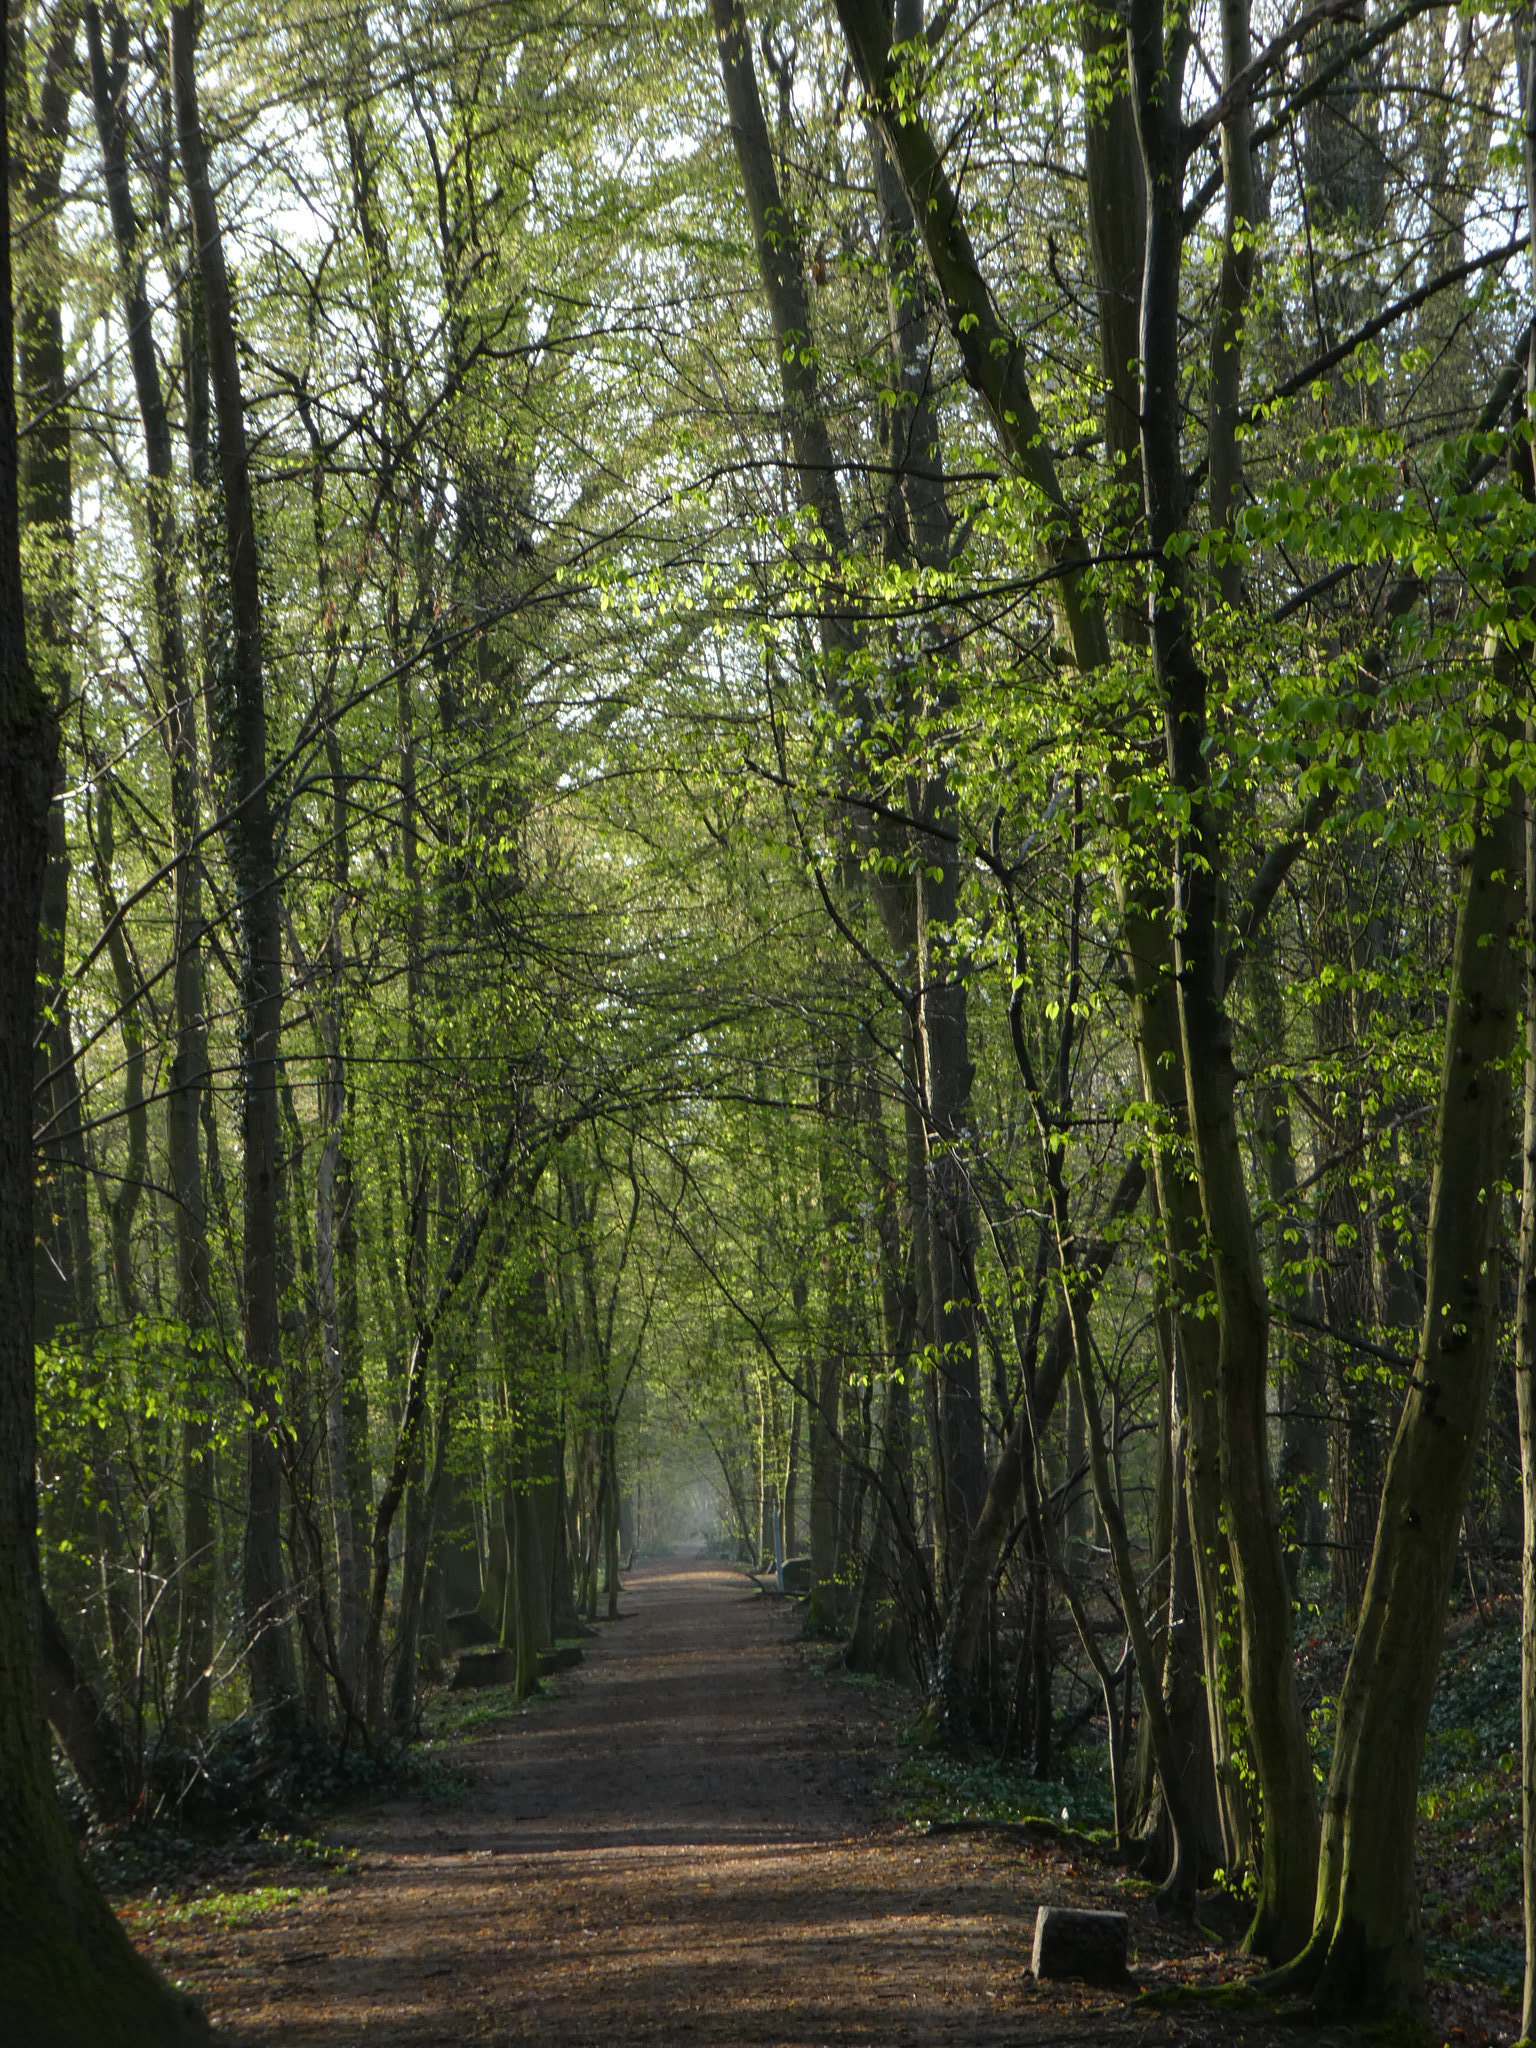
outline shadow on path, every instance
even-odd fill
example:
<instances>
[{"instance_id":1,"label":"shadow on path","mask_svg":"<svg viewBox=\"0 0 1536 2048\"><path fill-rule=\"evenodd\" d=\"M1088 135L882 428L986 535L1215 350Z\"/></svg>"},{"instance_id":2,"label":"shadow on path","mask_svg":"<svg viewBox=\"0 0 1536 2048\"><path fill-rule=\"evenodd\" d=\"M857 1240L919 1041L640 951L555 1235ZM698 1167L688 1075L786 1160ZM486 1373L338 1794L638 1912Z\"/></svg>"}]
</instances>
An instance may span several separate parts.
<instances>
[{"instance_id":1,"label":"shadow on path","mask_svg":"<svg viewBox=\"0 0 1536 2048\"><path fill-rule=\"evenodd\" d=\"M970 1837L920 1838L879 1820L872 1787L892 1739L868 1693L806 1671L793 1610L729 1570L680 1558L649 1563L626 1579L620 1621L604 1628L556 1696L454 1755L471 1775L468 1798L449 1806L396 1805L337 1831L362 1852L356 1879L238 1933L195 1927L157 1942L158 1960L202 1997L231 2042L300 2048L447 2048L456 2043L735 2043L790 2048L859 2044L1236 2041L1236 2028L1129 2011L1123 1998L1076 1989L1037 1991L1026 1971L1035 1906L1054 1897L1119 1904L1112 1873L1080 1871L1061 1853ZM1136 1925L1144 1961L1158 1940L1143 1914Z\"/></svg>"}]
</instances>

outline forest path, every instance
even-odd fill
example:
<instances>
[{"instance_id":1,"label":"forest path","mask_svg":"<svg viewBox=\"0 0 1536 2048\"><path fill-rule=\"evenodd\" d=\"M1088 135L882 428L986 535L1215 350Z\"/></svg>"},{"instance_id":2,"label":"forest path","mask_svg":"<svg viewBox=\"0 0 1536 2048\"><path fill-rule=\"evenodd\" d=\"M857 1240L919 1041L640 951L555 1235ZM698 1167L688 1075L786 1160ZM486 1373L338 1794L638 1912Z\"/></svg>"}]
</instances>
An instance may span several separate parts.
<instances>
[{"instance_id":1,"label":"forest path","mask_svg":"<svg viewBox=\"0 0 1536 2048\"><path fill-rule=\"evenodd\" d=\"M1052 1898L1125 1905L1114 1871L1072 1864L1060 1849L976 1836L920 1837L879 1818L872 1783L889 1760L894 1729L872 1694L807 1669L794 1608L721 1567L678 1556L645 1564L625 1579L619 1622L602 1628L557 1694L453 1755L471 1778L468 1798L452 1804L392 1803L333 1831L362 1853L355 1878L236 1931L196 1921L156 1939L157 1960L205 2001L224 2039L274 2048L436 2048L471 2042L607 2043L840 2044L1188 2042L1259 2041L1266 2031L1236 2020L1128 2012L1123 1995L1035 1986L1026 1972L1036 1905ZM1142 1905L1135 1907L1138 1974L1146 1983L1175 1948Z\"/></svg>"}]
</instances>

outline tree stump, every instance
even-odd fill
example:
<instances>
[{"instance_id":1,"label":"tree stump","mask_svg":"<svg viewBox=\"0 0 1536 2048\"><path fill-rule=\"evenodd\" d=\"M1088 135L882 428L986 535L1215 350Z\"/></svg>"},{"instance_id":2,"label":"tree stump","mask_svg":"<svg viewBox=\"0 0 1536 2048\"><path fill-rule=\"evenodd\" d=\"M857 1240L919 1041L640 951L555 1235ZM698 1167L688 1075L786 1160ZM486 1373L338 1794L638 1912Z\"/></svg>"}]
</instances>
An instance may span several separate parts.
<instances>
[{"instance_id":1,"label":"tree stump","mask_svg":"<svg viewBox=\"0 0 1536 2048\"><path fill-rule=\"evenodd\" d=\"M516 1678L516 1651L501 1649L488 1652L463 1654L459 1658L455 1674L450 1686L453 1691L513 1683Z\"/></svg>"},{"instance_id":2,"label":"tree stump","mask_svg":"<svg viewBox=\"0 0 1536 2048\"><path fill-rule=\"evenodd\" d=\"M1122 1983L1127 1978L1128 1918L1124 1913L1042 1905L1037 1911L1031 1969L1036 1979L1073 1979L1102 1984Z\"/></svg>"},{"instance_id":3,"label":"tree stump","mask_svg":"<svg viewBox=\"0 0 1536 2048\"><path fill-rule=\"evenodd\" d=\"M499 1634L478 1611L467 1611L447 1616L446 1625L451 1646L460 1651L496 1645Z\"/></svg>"}]
</instances>

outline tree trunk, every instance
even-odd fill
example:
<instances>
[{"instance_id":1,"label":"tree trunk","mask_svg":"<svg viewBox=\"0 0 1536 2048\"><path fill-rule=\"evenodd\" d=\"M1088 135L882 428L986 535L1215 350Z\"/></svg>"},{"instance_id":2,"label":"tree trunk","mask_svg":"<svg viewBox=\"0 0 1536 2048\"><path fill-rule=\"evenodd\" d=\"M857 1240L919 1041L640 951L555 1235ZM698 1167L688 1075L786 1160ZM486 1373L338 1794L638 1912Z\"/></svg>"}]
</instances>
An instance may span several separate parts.
<instances>
[{"instance_id":1,"label":"tree trunk","mask_svg":"<svg viewBox=\"0 0 1536 2048\"><path fill-rule=\"evenodd\" d=\"M248 1482L242 1565L242 1603L253 1699L260 1708L272 1708L294 1695L295 1673L286 1615L281 1543L282 1463L279 1449L281 1360L277 1241L279 1150L277 1059L281 1012L281 941L272 798L267 779L261 603L257 541L235 320L197 100L194 15L188 7L170 10L170 66L180 152L194 231L202 317L216 416L233 633L229 686L217 704L236 797L226 834L240 912L240 995L245 1037L241 1113L244 1165L242 1276L247 1397L252 1406L247 1459Z\"/></svg>"},{"instance_id":2,"label":"tree trunk","mask_svg":"<svg viewBox=\"0 0 1536 2048\"><path fill-rule=\"evenodd\" d=\"M512 1633L516 1657L516 1697L523 1700L539 1690L539 1656L552 1642L547 1561L536 1489L533 1483L526 1449L505 1495L511 1578Z\"/></svg>"},{"instance_id":3,"label":"tree trunk","mask_svg":"<svg viewBox=\"0 0 1536 2048\"><path fill-rule=\"evenodd\" d=\"M1220 907L1224 858L1207 754L1207 679L1196 656L1193 623L1176 547L1185 516L1179 387L1178 302L1183 236L1180 195L1185 145L1179 110L1185 42L1179 32L1166 33L1162 0L1134 0L1128 44L1148 205L1141 316L1141 442L1148 539L1164 564L1148 591L1153 659L1164 708L1169 778L1188 804L1189 825L1177 848L1177 983L1186 1095L1203 1219L1214 1267L1221 1347L1217 1377L1222 1483L1240 1620L1245 1706L1263 1802L1264 1836L1251 1947L1277 1961L1294 1955L1306 1940L1316 1893L1317 1813L1310 1754L1295 1686L1291 1600L1267 1455L1268 1303L1236 1122L1231 1027L1224 1003L1225 944Z\"/></svg>"},{"instance_id":4,"label":"tree trunk","mask_svg":"<svg viewBox=\"0 0 1536 2048\"><path fill-rule=\"evenodd\" d=\"M1521 1199L1518 1250L1515 1376L1522 1487L1522 1866L1525 1933L1525 1968L1520 2035L1523 2042L1536 2038L1536 934L1528 915L1524 949L1524 1050ZM1536 903L1536 803L1527 798L1524 817L1526 904ZM1532 78L1528 82L1528 128L1536 106L1536 65L1531 65ZM1526 723L1527 746L1536 736L1532 721Z\"/></svg>"},{"instance_id":5,"label":"tree trunk","mask_svg":"<svg viewBox=\"0 0 1536 2048\"><path fill-rule=\"evenodd\" d=\"M842 1614L842 1594L838 1581L839 1545L839 1412L848 1363L849 1327L849 1236L852 1220L844 1179L846 1169L840 1141L847 1137L851 1108L851 1059L841 1044L833 1049L831 1073L819 1072L817 1081L821 1123L818 1172L820 1192L825 1291L820 1352L808 1376L810 1498L811 1620L817 1624L834 1624Z\"/></svg>"},{"instance_id":6,"label":"tree trunk","mask_svg":"<svg viewBox=\"0 0 1536 2048\"><path fill-rule=\"evenodd\" d=\"M880 1426L880 1453L874 1489L873 1525L850 1620L845 1660L848 1670L884 1669L894 1676L893 1665L909 1666L907 1599L916 1539L912 1524L909 1374L917 1326L917 1293L913 1265L916 1247L902 1238L903 1187L894 1176L880 1098L872 1075L866 1073L863 1091L867 1150L876 1188L875 1223L879 1241L883 1348L888 1367Z\"/></svg>"},{"instance_id":7,"label":"tree trunk","mask_svg":"<svg viewBox=\"0 0 1536 2048\"><path fill-rule=\"evenodd\" d=\"M38 683L61 716L68 705L73 676L74 549L71 390L64 348L58 229L63 162L68 140L76 30L74 12L66 5L55 10L36 106L30 105L25 65L26 13L12 15L10 27L16 71L14 101L19 123L14 166L31 234L16 304L16 349L19 401L26 416L19 477L20 523L44 565L40 589L30 597L27 629ZM41 1340L73 1322L88 1341L94 1322L82 1304L81 1250L89 1260L84 1175L64 1134L79 1121L67 984L64 978L69 862L61 791L51 812L38 957L43 1016L35 1050L37 1085L34 1110L42 1125L37 1201L37 1318Z\"/></svg>"},{"instance_id":8,"label":"tree trunk","mask_svg":"<svg viewBox=\"0 0 1536 2048\"><path fill-rule=\"evenodd\" d=\"M1524 811L1526 918L1524 953L1524 1050L1520 1224L1518 1246L1515 1377L1522 1497L1521 1591L1522 1595L1522 1863L1525 1957L1520 2037L1524 2043L1536 2039L1536 914L1536 795L1527 790ZM1523 53L1523 166L1527 208L1536 203L1536 39L1528 24ZM1532 334L1526 366L1526 413L1536 416L1536 336ZM1536 737L1536 724L1527 719L1524 734L1528 749Z\"/></svg>"},{"instance_id":9,"label":"tree trunk","mask_svg":"<svg viewBox=\"0 0 1536 2048\"><path fill-rule=\"evenodd\" d=\"M1028 1359L1013 1426L1005 1439L953 1585L941 1641L934 1690L941 1692L945 1673L970 1669L985 1619L986 1594L1013 1522L1021 1486L1032 1461L1035 1436L1046 1429L1072 1358L1072 1319L1065 1304L1057 1314L1040 1360ZM1117 1250L1122 1225L1135 1211L1148 1177L1140 1159L1128 1162L1107 1207L1102 1236L1084 1245L1069 1282L1087 1312Z\"/></svg>"},{"instance_id":10,"label":"tree trunk","mask_svg":"<svg viewBox=\"0 0 1536 2048\"><path fill-rule=\"evenodd\" d=\"M602 1442L602 1452L607 1500L607 1515L605 1525L605 1567L607 1618L614 1621L619 1615L620 1573L620 1499L616 1455L616 1429L612 1421L605 1421Z\"/></svg>"},{"instance_id":11,"label":"tree trunk","mask_svg":"<svg viewBox=\"0 0 1536 2048\"><path fill-rule=\"evenodd\" d=\"M419 1312L407 1367L403 1401L393 1454L374 1514L370 1546L370 1583L363 1653L365 1712L370 1741L385 1734L385 1676L384 1625L391 1571L391 1534L416 1461L427 1422L427 1379L440 1326L473 1264L490 1218L506 1193L517 1152L518 1124L515 1115L507 1127L500 1155L479 1205L461 1224L445 1271L429 1308ZM450 1390L444 1389L445 1408Z\"/></svg>"},{"instance_id":12,"label":"tree trunk","mask_svg":"<svg viewBox=\"0 0 1536 2048\"><path fill-rule=\"evenodd\" d=\"M183 1428L184 1555L180 1585L174 1719L194 1734L206 1727L213 1639L214 1541L210 1427L202 1379L207 1367L205 1337L212 1320L210 1264L198 1134L207 1070L203 985L197 727L180 596L181 540L174 514L172 441L153 338L141 227L134 208L127 165L128 23L114 11L110 65L95 5L84 8L90 85L123 295L130 361L145 445L148 525L161 680L168 706L165 735L171 770L171 814L175 868L175 959L173 989L176 1043L166 1105L166 1143L176 1242L177 1312L188 1333L190 1398Z\"/></svg>"},{"instance_id":13,"label":"tree trunk","mask_svg":"<svg viewBox=\"0 0 1536 2048\"><path fill-rule=\"evenodd\" d=\"M1518 792L1494 817L1479 809L1458 912L1439 1097L1427 1250L1427 1299L1418 1355L1388 1464L1362 1613L1339 1707L1333 1763L1326 1797L1315 1933L1288 1981L1309 1983L1319 2006L1355 2012L1422 2011L1425 1985L1413 1840L1422 1757L1467 1492L1486 1413L1499 1337L1499 1194L1509 1164L1509 1068L1520 1005L1521 923L1525 913L1525 832ZM1499 697L1514 702L1528 689L1523 667L1501 637L1492 661Z\"/></svg>"},{"instance_id":14,"label":"tree trunk","mask_svg":"<svg viewBox=\"0 0 1536 2048\"><path fill-rule=\"evenodd\" d=\"M798 1554L797 1542L799 1517L798 1505L802 1405L798 1395L790 1393L790 1425L783 1488L783 1522L782 1541L786 1558Z\"/></svg>"},{"instance_id":15,"label":"tree trunk","mask_svg":"<svg viewBox=\"0 0 1536 2048\"><path fill-rule=\"evenodd\" d=\"M394 1666L389 1722L398 1741L409 1741L413 1735L424 1598L438 1484L442 1472L444 1448L440 1434L436 1443L431 1471L426 1468L424 1433L419 1442L406 1496L406 1510L395 1621Z\"/></svg>"},{"instance_id":16,"label":"tree trunk","mask_svg":"<svg viewBox=\"0 0 1536 2048\"><path fill-rule=\"evenodd\" d=\"M112 1276L119 1314L125 1324L131 1324L140 1312L133 1266L133 1228L148 1173L148 1122L144 1091L146 1052L142 1017L139 1011L139 981L112 875L115 852L115 797L109 773L98 779L95 800L92 875L106 937L106 947L112 971L123 1046L123 1113L127 1135L127 1156L114 1193L106 1196Z\"/></svg>"},{"instance_id":17,"label":"tree trunk","mask_svg":"<svg viewBox=\"0 0 1536 2048\"><path fill-rule=\"evenodd\" d=\"M57 1740L97 1817L110 1823L126 1820L134 1803L123 1731L80 1666L46 1598L42 1607L42 1653L48 1717Z\"/></svg>"},{"instance_id":18,"label":"tree trunk","mask_svg":"<svg viewBox=\"0 0 1536 2048\"><path fill-rule=\"evenodd\" d=\"M358 1512L367 1500L358 1469L358 1425L366 1426L366 1411L355 1346L355 1192L341 1136L346 1109L344 1071L339 1056L333 1060L327 1047L323 1093L326 1127L316 1175L316 1281L322 1348L324 1421L334 1544L337 1564L337 1686L343 1716L362 1720L361 1659L365 1625L366 1579L364 1564L367 1525ZM351 1233L351 1280L345 1244ZM349 1292L353 1298L351 1316L342 1307Z\"/></svg>"},{"instance_id":19,"label":"tree trunk","mask_svg":"<svg viewBox=\"0 0 1536 2048\"><path fill-rule=\"evenodd\" d=\"M206 2037L194 2010L140 1958L79 1864L55 1797L44 1703L41 1584L37 1534L31 1061L23 1055L0 1063L0 1546L9 1566L0 1576L0 1978L13 2034L33 2048L71 2048L84 2039L111 2048L161 2048ZM0 599L0 1043L15 1050L33 1044L38 934L58 740L57 715L28 668L20 568L10 254L10 190L0 181ZM0 154L9 160L7 85L11 41L0 37Z\"/></svg>"}]
</instances>

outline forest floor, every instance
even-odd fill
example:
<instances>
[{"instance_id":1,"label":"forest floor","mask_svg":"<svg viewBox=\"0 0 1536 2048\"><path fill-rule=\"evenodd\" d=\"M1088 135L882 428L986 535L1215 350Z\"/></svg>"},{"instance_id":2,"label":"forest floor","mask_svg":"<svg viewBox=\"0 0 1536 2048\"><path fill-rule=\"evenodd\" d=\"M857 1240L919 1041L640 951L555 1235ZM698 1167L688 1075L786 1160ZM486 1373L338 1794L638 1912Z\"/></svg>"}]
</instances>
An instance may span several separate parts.
<instances>
[{"instance_id":1,"label":"forest floor","mask_svg":"<svg viewBox=\"0 0 1536 2048\"><path fill-rule=\"evenodd\" d=\"M459 2042L814 2045L1155 2043L1155 2048L1303 2048L1353 2037L1208 2004L1148 2005L1146 1992L1240 1980L1245 1966L1215 1937L1160 1922L1149 1891L1085 1844L1022 1832L918 1832L888 1818L883 1804L907 1699L827 1674L801 1642L797 1610L730 1569L678 1556L643 1564L626 1578L619 1617L585 1645L585 1661L527 1709L469 1694L447 1760L468 1786L451 1799L396 1801L337 1823L325 1851L274 1883L125 1903L124 1920L165 1971L200 1997L226 2039L242 2048L447 2048ZM1028 1969L1035 1909L1050 1902L1114 1907L1130 1913L1134 1987L1116 1992L1034 1983ZM1436 2040L1490 2038L1450 2009L1437 2013Z\"/></svg>"}]
</instances>

